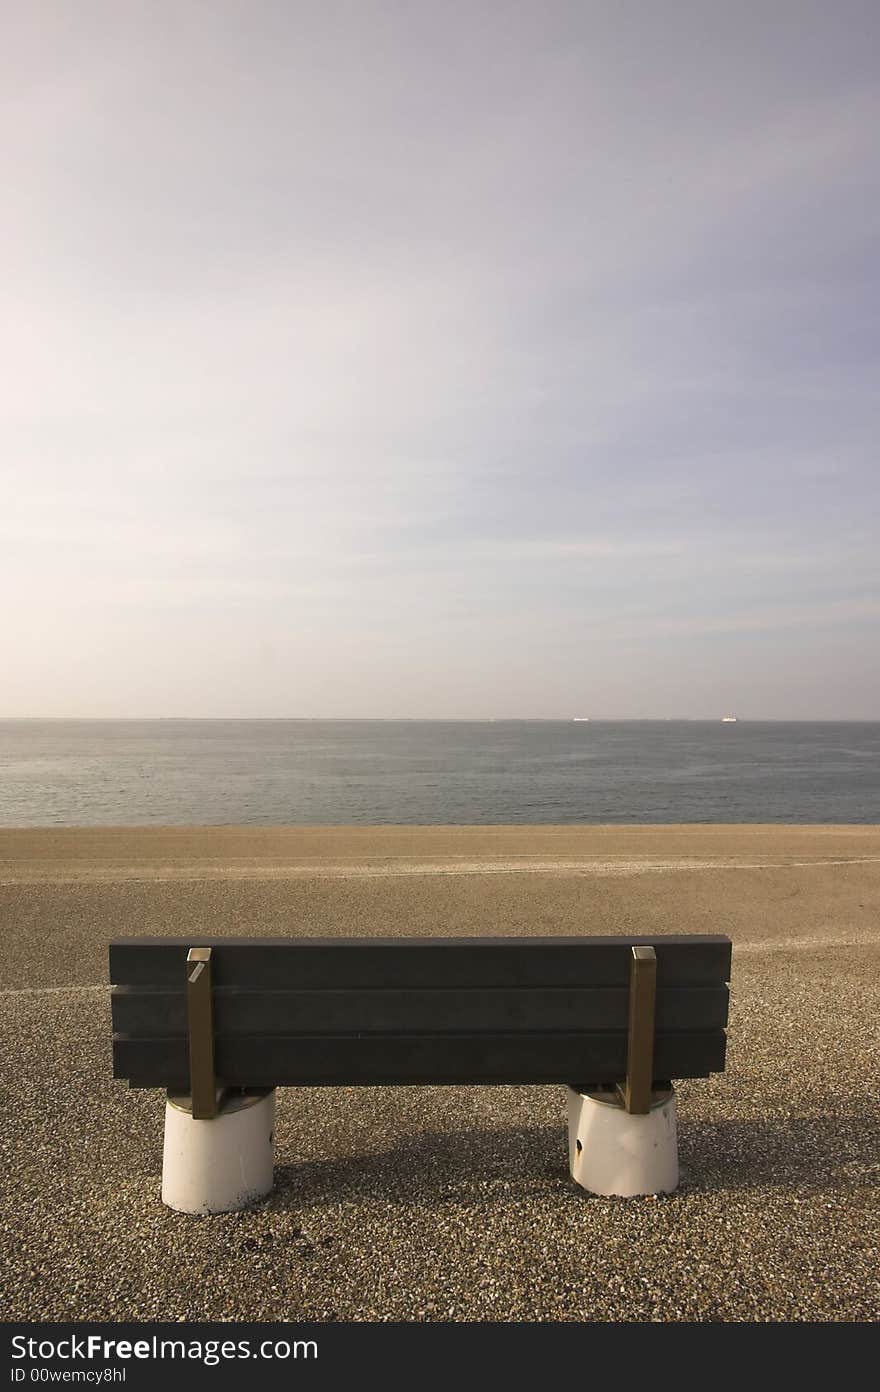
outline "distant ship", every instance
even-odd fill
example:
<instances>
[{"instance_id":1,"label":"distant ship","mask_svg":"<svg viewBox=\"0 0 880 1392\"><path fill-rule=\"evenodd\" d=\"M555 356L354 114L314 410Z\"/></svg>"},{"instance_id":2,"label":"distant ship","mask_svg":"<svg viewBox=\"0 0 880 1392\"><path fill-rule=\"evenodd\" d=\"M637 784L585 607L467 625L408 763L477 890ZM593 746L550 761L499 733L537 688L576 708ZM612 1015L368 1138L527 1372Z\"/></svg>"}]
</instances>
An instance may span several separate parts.
<instances>
[{"instance_id":1,"label":"distant ship","mask_svg":"<svg viewBox=\"0 0 880 1392\"><path fill-rule=\"evenodd\" d=\"M589 722L590 717L573 717L573 722Z\"/></svg>"},{"instance_id":2,"label":"distant ship","mask_svg":"<svg viewBox=\"0 0 880 1392\"><path fill-rule=\"evenodd\" d=\"M721 723L736 723L738 717L731 715L726 715L721 718Z\"/></svg>"}]
</instances>

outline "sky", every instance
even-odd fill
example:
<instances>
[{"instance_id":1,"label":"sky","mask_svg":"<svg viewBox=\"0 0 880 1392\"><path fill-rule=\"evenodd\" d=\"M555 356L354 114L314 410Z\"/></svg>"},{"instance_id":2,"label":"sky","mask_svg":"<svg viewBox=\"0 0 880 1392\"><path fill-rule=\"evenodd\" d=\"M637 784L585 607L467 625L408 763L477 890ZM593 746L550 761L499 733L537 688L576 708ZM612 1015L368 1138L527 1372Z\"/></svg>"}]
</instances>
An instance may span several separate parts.
<instances>
[{"instance_id":1,"label":"sky","mask_svg":"<svg viewBox=\"0 0 880 1392\"><path fill-rule=\"evenodd\" d=\"M471 0L462 6L380 0L123 0L8 6L0 64L3 304L0 332L0 716L433 717L880 719L880 390L880 9L874 1L690 0Z\"/></svg>"}]
</instances>

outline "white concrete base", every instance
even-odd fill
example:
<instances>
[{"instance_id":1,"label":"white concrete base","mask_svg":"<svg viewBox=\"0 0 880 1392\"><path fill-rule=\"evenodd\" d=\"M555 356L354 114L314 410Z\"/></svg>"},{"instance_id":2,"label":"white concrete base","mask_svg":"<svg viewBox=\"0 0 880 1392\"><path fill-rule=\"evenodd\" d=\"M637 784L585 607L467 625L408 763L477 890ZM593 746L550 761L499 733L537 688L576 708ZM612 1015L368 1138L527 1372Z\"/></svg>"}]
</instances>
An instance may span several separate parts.
<instances>
[{"instance_id":1,"label":"white concrete base","mask_svg":"<svg viewBox=\"0 0 880 1392\"><path fill-rule=\"evenodd\" d=\"M578 1093L567 1087L569 1126L569 1159L572 1178L585 1189L602 1196L635 1196L670 1192L676 1189L679 1179L675 1095L672 1089L652 1093L651 1111L646 1115L628 1115L618 1094L611 1092Z\"/></svg>"},{"instance_id":2,"label":"white concrete base","mask_svg":"<svg viewBox=\"0 0 880 1392\"><path fill-rule=\"evenodd\" d=\"M166 1106L162 1190L162 1201L171 1208L185 1213L208 1214L236 1210L269 1193L273 1184L274 1144L274 1090L259 1090L230 1096L224 1100L216 1117L210 1120L194 1120L184 1104L183 1095L169 1094Z\"/></svg>"}]
</instances>

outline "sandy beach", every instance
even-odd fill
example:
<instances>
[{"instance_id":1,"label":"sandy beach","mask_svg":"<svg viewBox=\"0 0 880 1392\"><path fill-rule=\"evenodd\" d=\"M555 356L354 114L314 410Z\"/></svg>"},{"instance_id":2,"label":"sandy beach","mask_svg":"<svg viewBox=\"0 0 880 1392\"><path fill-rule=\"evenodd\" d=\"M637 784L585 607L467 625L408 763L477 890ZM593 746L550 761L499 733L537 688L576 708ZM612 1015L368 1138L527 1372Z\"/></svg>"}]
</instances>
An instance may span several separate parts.
<instances>
[{"instance_id":1,"label":"sandy beach","mask_svg":"<svg viewBox=\"0 0 880 1392\"><path fill-rule=\"evenodd\" d=\"M0 976L3 1094L0 1319L71 1320L877 1320L880 1304L880 826L700 826L0 829ZM727 1072L678 1085L681 1188L661 1199L609 1200L585 1195L567 1175L564 1093L561 1088L281 1089L278 1094L275 1190L266 1202L243 1213L200 1219L173 1214L160 1203L163 1095L130 1090L111 1076L107 943L112 937L149 933L179 936L189 931L236 935L727 933L734 942Z\"/></svg>"}]
</instances>

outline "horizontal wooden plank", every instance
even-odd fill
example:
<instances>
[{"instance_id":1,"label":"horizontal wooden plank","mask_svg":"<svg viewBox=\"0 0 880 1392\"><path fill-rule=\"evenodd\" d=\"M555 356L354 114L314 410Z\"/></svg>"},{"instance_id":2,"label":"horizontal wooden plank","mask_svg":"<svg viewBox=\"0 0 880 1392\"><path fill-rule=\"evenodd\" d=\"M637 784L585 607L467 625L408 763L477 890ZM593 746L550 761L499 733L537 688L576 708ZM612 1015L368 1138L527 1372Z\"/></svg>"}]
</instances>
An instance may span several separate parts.
<instances>
[{"instance_id":1,"label":"horizontal wooden plank","mask_svg":"<svg viewBox=\"0 0 880 1392\"><path fill-rule=\"evenodd\" d=\"M316 989L397 986L410 988L532 986L624 986L628 983L632 945L648 945L657 951L657 985L716 985L730 980L731 940L721 935L597 937L315 938L228 939L207 934L181 938L122 938L110 944L110 980L115 984L179 989L184 976L187 950L194 946L211 946L213 950L212 975L216 987L237 986L259 989Z\"/></svg>"},{"instance_id":2,"label":"horizontal wooden plank","mask_svg":"<svg viewBox=\"0 0 880 1392\"><path fill-rule=\"evenodd\" d=\"M444 1035L244 1037L217 1040L215 1058L218 1081L225 1086L314 1086L574 1083L577 1087L624 1078L628 1040L625 1031L586 1034L478 1034ZM114 1076L129 1079L133 1086L187 1089L189 1082L186 1038L135 1039L114 1035ZM703 1077L724 1069L726 1039L723 1030L659 1034L655 1040L654 1077L661 1078Z\"/></svg>"},{"instance_id":3,"label":"horizontal wooden plank","mask_svg":"<svg viewBox=\"0 0 880 1392\"><path fill-rule=\"evenodd\" d=\"M530 988L367 989L304 991L216 989L212 998L215 1036L365 1032L483 1032L624 1030L628 1027L629 987L536 987ZM116 987L111 994L114 1031L135 1036L183 1035L187 1032L187 1002L185 993ZM728 988L724 986L666 986L657 990L656 1027L682 1030L723 1028L728 1019Z\"/></svg>"}]
</instances>

